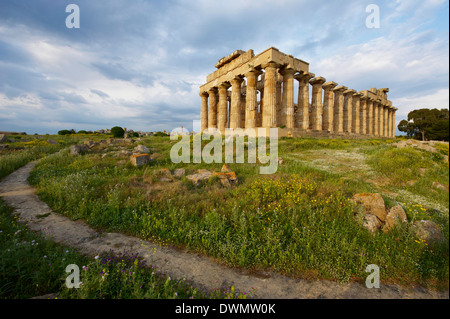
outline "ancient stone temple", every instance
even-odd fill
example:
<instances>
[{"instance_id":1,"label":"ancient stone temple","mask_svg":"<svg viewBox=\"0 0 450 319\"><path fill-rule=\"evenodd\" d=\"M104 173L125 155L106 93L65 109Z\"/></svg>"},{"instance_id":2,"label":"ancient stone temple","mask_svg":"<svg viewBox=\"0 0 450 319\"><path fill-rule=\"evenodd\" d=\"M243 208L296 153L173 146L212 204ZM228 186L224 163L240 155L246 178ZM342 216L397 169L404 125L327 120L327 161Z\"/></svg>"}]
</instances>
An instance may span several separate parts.
<instances>
[{"instance_id":1,"label":"ancient stone temple","mask_svg":"<svg viewBox=\"0 0 450 319\"><path fill-rule=\"evenodd\" d=\"M387 99L388 88L373 88L358 92L332 81L327 82L325 78L310 72L308 63L271 47L255 56L253 50L246 52L239 50L219 60L215 66L217 70L207 76L206 83L200 87L201 107L201 132L214 129L224 132L226 128L279 128L279 136L343 136L359 138L364 137L395 137L395 113L397 109L392 106L392 102Z\"/></svg>"}]
</instances>

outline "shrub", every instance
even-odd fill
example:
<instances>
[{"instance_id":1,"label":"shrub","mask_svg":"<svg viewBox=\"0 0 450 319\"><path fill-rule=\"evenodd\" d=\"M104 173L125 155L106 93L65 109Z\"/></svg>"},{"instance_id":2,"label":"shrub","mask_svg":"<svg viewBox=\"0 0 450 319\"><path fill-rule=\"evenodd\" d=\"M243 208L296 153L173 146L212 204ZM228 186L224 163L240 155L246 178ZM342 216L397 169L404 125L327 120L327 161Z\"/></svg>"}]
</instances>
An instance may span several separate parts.
<instances>
[{"instance_id":1,"label":"shrub","mask_svg":"<svg viewBox=\"0 0 450 319\"><path fill-rule=\"evenodd\" d=\"M118 138L123 138L124 134L124 132L123 128L119 127L120 126L116 126L112 128L111 129L111 135L112 133L113 137Z\"/></svg>"}]
</instances>

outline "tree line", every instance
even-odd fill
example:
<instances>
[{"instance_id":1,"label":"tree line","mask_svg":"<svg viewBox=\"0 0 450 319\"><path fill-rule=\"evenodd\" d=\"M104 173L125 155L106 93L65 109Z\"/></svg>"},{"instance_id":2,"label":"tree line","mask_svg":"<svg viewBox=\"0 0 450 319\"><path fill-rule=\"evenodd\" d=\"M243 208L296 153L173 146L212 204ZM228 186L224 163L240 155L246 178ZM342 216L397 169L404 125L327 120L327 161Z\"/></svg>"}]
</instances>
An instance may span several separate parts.
<instances>
[{"instance_id":1,"label":"tree line","mask_svg":"<svg viewBox=\"0 0 450 319\"><path fill-rule=\"evenodd\" d=\"M412 111L408 114L408 118L399 122L398 128L400 132L405 132L408 137L425 141L428 140L432 140L449 141L449 109L442 109L440 110L436 109L420 109Z\"/></svg>"}]
</instances>

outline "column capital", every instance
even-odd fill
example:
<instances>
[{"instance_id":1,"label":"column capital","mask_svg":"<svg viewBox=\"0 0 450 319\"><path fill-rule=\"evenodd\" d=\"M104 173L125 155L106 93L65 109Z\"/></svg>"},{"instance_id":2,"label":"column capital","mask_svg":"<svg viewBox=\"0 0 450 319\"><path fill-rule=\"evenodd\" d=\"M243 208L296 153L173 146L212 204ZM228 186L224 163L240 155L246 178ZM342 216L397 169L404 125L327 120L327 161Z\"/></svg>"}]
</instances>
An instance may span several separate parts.
<instances>
[{"instance_id":1,"label":"column capital","mask_svg":"<svg viewBox=\"0 0 450 319\"><path fill-rule=\"evenodd\" d=\"M360 98L364 97L363 96L361 93L355 91L355 93L353 93L353 97Z\"/></svg>"},{"instance_id":2,"label":"column capital","mask_svg":"<svg viewBox=\"0 0 450 319\"><path fill-rule=\"evenodd\" d=\"M250 74L254 74L256 77L262 74L263 72L254 68L251 69L244 74L244 76L248 78Z\"/></svg>"},{"instance_id":3,"label":"column capital","mask_svg":"<svg viewBox=\"0 0 450 319\"><path fill-rule=\"evenodd\" d=\"M294 76L295 73L297 71L291 68L284 68L279 71L279 72L283 77L286 76Z\"/></svg>"},{"instance_id":4,"label":"column capital","mask_svg":"<svg viewBox=\"0 0 450 319\"><path fill-rule=\"evenodd\" d=\"M223 88L227 89L231 86L230 83L226 82L225 82L224 82L218 85L219 90L221 88Z\"/></svg>"},{"instance_id":5,"label":"column capital","mask_svg":"<svg viewBox=\"0 0 450 319\"><path fill-rule=\"evenodd\" d=\"M324 83L323 86L324 89L329 90L334 89L338 84L338 83L331 81Z\"/></svg>"},{"instance_id":6,"label":"column capital","mask_svg":"<svg viewBox=\"0 0 450 319\"><path fill-rule=\"evenodd\" d=\"M336 87L332 90L335 92L337 92L342 93L348 89L348 87L340 85Z\"/></svg>"},{"instance_id":7,"label":"column capital","mask_svg":"<svg viewBox=\"0 0 450 319\"><path fill-rule=\"evenodd\" d=\"M300 82L305 81L305 83L309 81L310 79L315 77L315 75L316 74L307 72L308 73L304 73L300 74L294 76L294 78Z\"/></svg>"},{"instance_id":8,"label":"column capital","mask_svg":"<svg viewBox=\"0 0 450 319\"><path fill-rule=\"evenodd\" d=\"M208 94L218 93L217 92L218 89L215 87L210 88L207 92L208 92Z\"/></svg>"},{"instance_id":9,"label":"column capital","mask_svg":"<svg viewBox=\"0 0 450 319\"><path fill-rule=\"evenodd\" d=\"M361 95L360 99L362 100L360 101L368 101L369 99L369 98L361 93L361 91L357 93Z\"/></svg>"},{"instance_id":10,"label":"column capital","mask_svg":"<svg viewBox=\"0 0 450 319\"><path fill-rule=\"evenodd\" d=\"M356 93L356 91L352 89L348 89L344 91L343 94L346 95L354 95L352 94Z\"/></svg>"},{"instance_id":11,"label":"column capital","mask_svg":"<svg viewBox=\"0 0 450 319\"><path fill-rule=\"evenodd\" d=\"M231 83L231 85L238 85L242 84L243 80L244 79L240 76L237 76L230 81Z\"/></svg>"},{"instance_id":12,"label":"column capital","mask_svg":"<svg viewBox=\"0 0 450 319\"><path fill-rule=\"evenodd\" d=\"M199 95L199 96L203 97L207 97L208 96L208 92L206 91L202 91L204 92L200 92Z\"/></svg>"},{"instance_id":13,"label":"column capital","mask_svg":"<svg viewBox=\"0 0 450 319\"><path fill-rule=\"evenodd\" d=\"M326 81L326 79L322 77L318 76L320 77L316 77L309 80L309 82L311 85L320 84L324 84Z\"/></svg>"},{"instance_id":14,"label":"column capital","mask_svg":"<svg viewBox=\"0 0 450 319\"><path fill-rule=\"evenodd\" d=\"M281 65L277 63L272 61L261 65L262 68L265 69L269 67L275 68L279 68L280 66Z\"/></svg>"}]
</instances>

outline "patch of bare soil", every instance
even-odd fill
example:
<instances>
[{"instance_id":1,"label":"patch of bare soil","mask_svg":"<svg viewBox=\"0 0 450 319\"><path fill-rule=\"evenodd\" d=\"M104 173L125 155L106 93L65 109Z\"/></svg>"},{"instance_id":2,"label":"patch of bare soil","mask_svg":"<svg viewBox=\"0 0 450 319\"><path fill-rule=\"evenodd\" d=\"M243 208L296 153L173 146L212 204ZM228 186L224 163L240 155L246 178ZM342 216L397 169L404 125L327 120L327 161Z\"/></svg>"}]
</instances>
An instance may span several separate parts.
<instances>
[{"instance_id":1,"label":"patch of bare soil","mask_svg":"<svg viewBox=\"0 0 450 319\"><path fill-rule=\"evenodd\" d=\"M212 258L175 249L160 246L151 242L117 233L99 233L81 221L72 221L68 218L54 213L44 202L40 201L33 188L28 184L27 179L35 163L30 163L5 178L0 182L0 197L10 206L14 208L14 213L20 215L20 219L33 230L52 237L54 241L75 247L83 253L93 256L106 251L139 253L148 263L156 267L159 271L176 279L185 278L198 286L210 289L227 286L235 286L237 290L246 291L254 287L256 292L252 295L256 298L293 299L329 298L352 299L365 299L380 298L387 299L410 298L449 298L448 291L442 292L431 291L422 288L408 289L394 285L383 285L378 289L369 289L358 283L341 284L325 280L312 280L296 279L269 272L263 276L253 274L246 271L228 268L215 262Z\"/></svg>"}]
</instances>

